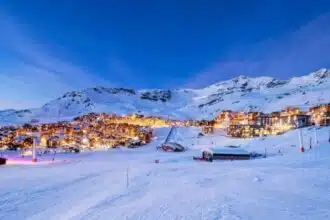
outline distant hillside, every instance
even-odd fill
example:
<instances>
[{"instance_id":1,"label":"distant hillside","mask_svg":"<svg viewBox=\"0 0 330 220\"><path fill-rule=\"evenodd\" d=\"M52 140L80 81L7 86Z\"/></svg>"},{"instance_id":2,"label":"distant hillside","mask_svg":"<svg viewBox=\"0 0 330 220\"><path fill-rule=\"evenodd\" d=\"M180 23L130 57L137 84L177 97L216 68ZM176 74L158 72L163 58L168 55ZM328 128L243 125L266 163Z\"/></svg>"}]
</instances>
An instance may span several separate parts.
<instances>
[{"instance_id":1,"label":"distant hillside","mask_svg":"<svg viewBox=\"0 0 330 220\"><path fill-rule=\"evenodd\" d=\"M136 113L182 119L194 118L199 119L211 119L215 117L219 111L227 109L245 111L260 111L269 112L283 109L288 106L298 106L302 108L307 108L314 105L330 102L330 71L326 69L321 69L306 76L298 77L283 81L268 77L263 77L251 78L242 76L225 81L200 89L151 90L138 90L119 88L106 88L102 87L90 88L80 91L75 91L69 92L37 109L21 110L10 110L0 111L0 125L30 122L33 118L42 121L53 121L73 118L73 117L91 112L102 112L120 114Z\"/></svg>"}]
</instances>

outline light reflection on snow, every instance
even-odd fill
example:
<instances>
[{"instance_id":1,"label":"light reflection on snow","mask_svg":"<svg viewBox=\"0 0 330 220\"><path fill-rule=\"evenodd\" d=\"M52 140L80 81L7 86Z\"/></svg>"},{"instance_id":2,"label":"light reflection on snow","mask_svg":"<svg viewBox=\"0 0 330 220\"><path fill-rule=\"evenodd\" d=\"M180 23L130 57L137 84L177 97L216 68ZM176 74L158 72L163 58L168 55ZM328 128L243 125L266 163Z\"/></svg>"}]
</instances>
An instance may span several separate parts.
<instances>
[{"instance_id":1,"label":"light reflection on snow","mask_svg":"<svg viewBox=\"0 0 330 220\"><path fill-rule=\"evenodd\" d=\"M33 158L27 158L13 157L9 157L8 159L7 157L6 165L36 165L57 163L64 162L64 160L56 160L48 159L38 160L37 162L33 162L32 159Z\"/></svg>"}]
</instances>

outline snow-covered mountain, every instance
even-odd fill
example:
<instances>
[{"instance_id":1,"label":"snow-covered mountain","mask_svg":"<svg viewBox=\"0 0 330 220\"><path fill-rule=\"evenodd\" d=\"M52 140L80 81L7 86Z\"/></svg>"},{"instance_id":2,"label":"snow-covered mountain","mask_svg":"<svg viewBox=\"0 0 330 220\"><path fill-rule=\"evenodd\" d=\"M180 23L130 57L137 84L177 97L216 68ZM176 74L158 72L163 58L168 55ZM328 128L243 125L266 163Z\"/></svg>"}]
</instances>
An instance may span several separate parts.
<instances>
[{"instance_id":1,"label":"snow-covered mountain","mask_svg":"<svg viewBox=\"0 0 330 220\"><path fill-rule=\"evenodd\" d=\"M105 88L103 87L91 88L80 91L69 92L37 109L21 110L8 110L0 111L0 124L29 122L33 119L37 119L43 121L52 121L70 119L76 116L92 112L103 112L119 114L139 113L146 115L151 115L182 119L192 118L201 119L211 119L215 117L219 111L227 109L245 111L261 111L268 112L280 110L289 106L298 106L304 109L314 105L330 102L330 71L326 69L322 69L305 76L292 78L288 80L279 80L269 77L264 77L250 78L245 76L241 76L200 89L149 90L137 90L121 88Z\"/></svg>"}]
</instances>

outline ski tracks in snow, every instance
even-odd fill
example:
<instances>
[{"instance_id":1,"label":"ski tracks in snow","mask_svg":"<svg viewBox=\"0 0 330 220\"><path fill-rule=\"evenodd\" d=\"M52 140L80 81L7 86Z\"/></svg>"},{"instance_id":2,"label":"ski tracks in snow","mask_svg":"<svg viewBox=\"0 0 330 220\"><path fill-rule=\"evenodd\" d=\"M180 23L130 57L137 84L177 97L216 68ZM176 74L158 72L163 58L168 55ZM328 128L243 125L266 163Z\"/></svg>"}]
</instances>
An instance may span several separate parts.
<instances>
[{"instance_id":1,"label":"ski tracks in snow","mask_svg":"<svg viewBox=\"0 0 330 220\"><path fill-rule=\"evenodd\" d=\"M130 180L129 188L126 188L124 183L118 191L120 193L106 195L101 199L100 199L93 205L80 214L71 219L81 219L85 220L94 219L127 219L123 216L116 218L114 216L115 211L119 208L124 206L128 204L134 203L134 201L140 198L144 197L150 184L150 183L146 177L151 175L151 172L143 173L141 176L135 177Z\"/></svg>"},{"instance_id":2,"label":"ski tracks in snow","mask_svg":"<svg viewBox=\"0 0 330 220\"><path fill-rule=\"evenodd\" d=\"M27 219L29 216L29 219L43 219L38 215L44 216L45 212L49 212L50 220L55 213L56 215L56 209L61 210L61 208L68 209L72 207L69 206L73 199L71 197L70 202L65 196L75 191L78 193L76 197L78 200L75 202L79 202L79 194L81 194L84 190L88 191L88 187L92 185L101 179L104 174L112 172L112 170L105 170L107 171L96 172L86 175L71 179L70 181L61 181L57 183L53 183L45 187L40 187L36 185L32 188L26 188L15 191L11 193L7 193L0 195L0 219L12 219L10 218L19 219ZM19 210L21 214L22 212L25 215L18 215L14 214ZM48 202L46 203L44 202L47 197Z\"/></svg>"}]
</instances>

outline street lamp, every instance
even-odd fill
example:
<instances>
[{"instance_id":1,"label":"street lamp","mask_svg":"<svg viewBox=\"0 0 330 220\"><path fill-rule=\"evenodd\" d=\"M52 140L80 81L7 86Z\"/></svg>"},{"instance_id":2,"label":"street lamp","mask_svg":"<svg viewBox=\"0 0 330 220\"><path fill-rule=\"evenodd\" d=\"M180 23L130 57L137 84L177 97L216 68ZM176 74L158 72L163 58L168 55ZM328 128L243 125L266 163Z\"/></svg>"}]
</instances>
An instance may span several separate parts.
<instances>
[{"instance_id":1,"label":"street lamp","mask_svg":"<svg viewBox=\"0 0 330 220\"><path fill-rule=\"evenodd\" d=\"M314 133L315 141L314 139L315 143L315 146L319 145L318 144L318 139L317 130L317 126L315 122L314 129Z\"/></svg>"},{"instance_id":2,"label":"street lamp","mask_svg":"<svg viewBox=\"0 0 330 220\"><path fill-rule=\"evenodd\" d=\"M86 137L85 136L82 140L82 143L85 145L88 145L89 143L89 139ZM84 147L85 147L86 146L84 146Z\"/></svg>"},{"instance_id":3,"label":"street lamp","mask_svg":"<svg viewBox=\"0 0 330 220\"><path fill-rule=\"evenodd\" d=\"M299 136L300 146L300 150L301 152L305 152L305 149L303 145L302 132L300 127L299 129Z\"/></svg>"},{"instance_id":4,"label":"street lamp","mask_svg":"<svg viewBox=\"0 0 330 220\"><path fill-rule=\"evenodd\" d=\"M36 142L35 144L36 140L36 137L34 136L32 136L32 142L33 140L32 145L32 162L37 162L36 153L36 149L35 148Z\"/></svg>"},{"instance_id":5,"label":"street lamp","mask_svg":"<svg viewBox=\"0 0 330 220\"><path fill-rule=\"evenodd\" d=\"M293 120L293 125L294 123L295 127L299 129L298 132L299 138L300 150L301 152L305 152L305 149L303 145L303 141L302 132L301 128L300 128L298 123L294 121Z\"/></svg>"},{"instance_id":6,"label":"street lamp","mask_svg":"<svg viewBox=\"0 0 330 220\"><path fill-rule=\"evenodd\" d=\"M32 139L32 162L37 162L36 151L36 146L37 136L36 132L29 132L29 135Z\"/></svg>"}]
</instances>

